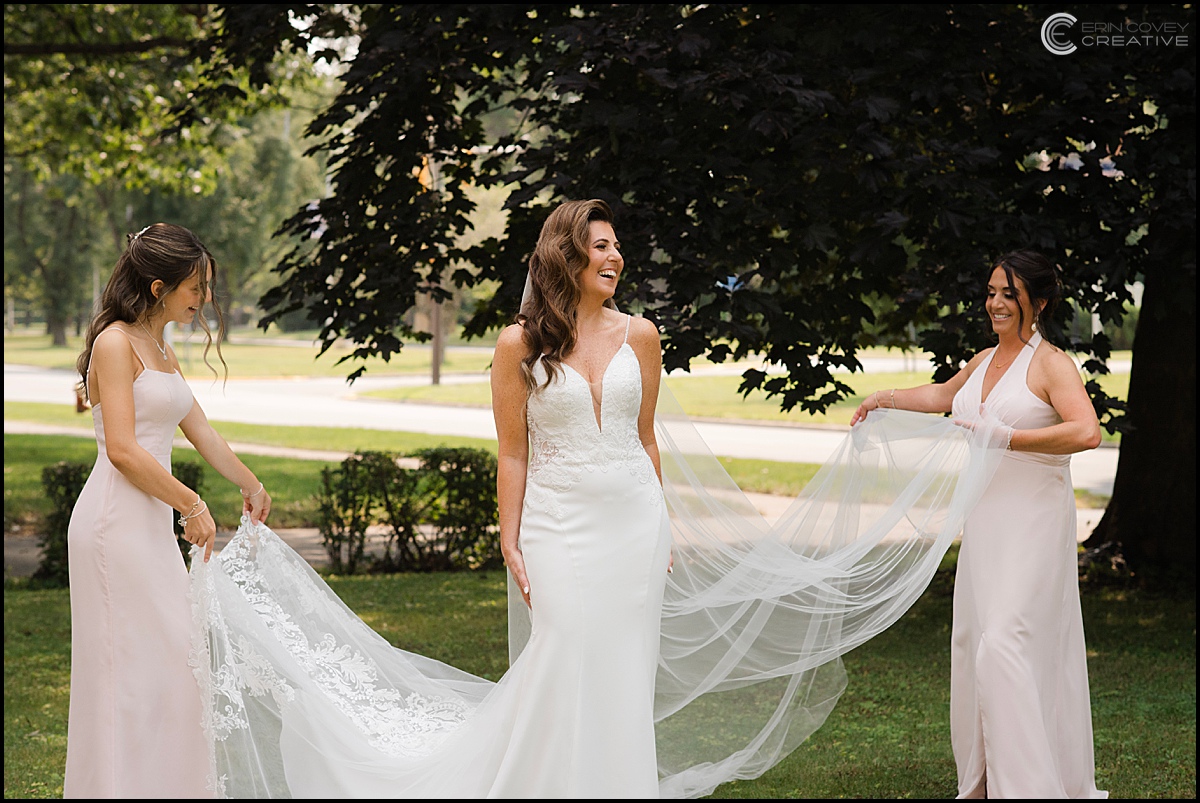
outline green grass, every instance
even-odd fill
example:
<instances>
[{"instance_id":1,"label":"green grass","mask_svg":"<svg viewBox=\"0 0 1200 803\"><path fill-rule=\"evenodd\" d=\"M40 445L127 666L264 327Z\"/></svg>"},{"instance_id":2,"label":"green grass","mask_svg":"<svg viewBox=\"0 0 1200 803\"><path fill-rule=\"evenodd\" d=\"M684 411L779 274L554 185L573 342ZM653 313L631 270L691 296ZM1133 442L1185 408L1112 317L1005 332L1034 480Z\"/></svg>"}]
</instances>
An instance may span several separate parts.
<instances>
[{"instance_id":1,"label":"green grass","mask_svg":"<svg viewBox=\"0 0 1200 803\"><path fill-rule=\"evenodd\" d=\"M729 783L717 789L713 798L746 799L793 798L953 798L956 776L949 741L949 638L952 553L929 590L897 624L844 658L850 685L824 726L794 753L759 779ZM1084 587L1083 606L1088 643L1098 785L1115 798L1195 798L1195 599L1171 600L1136 592ZM69 694L69 607L67 590L27 590L18 584L5 589L5 798L61 797ZM331 587L368 623L392 643L495 680L507 666L504 574L488 573L330 577Z\"/></svg>"},{"instance_id":2,"label":"green grass","mask_svg":"<svg viewBox=\"0 0 1200 803\"><path fill-rule=\"evenodd\" d=\"M46 510L40 482L42 468L62 460L92 462L96 454L89 413L77 414L72 405L14 402L4 402L4 419L75 428L81 436L5 435L5 521L19 520L31 526ZM349 428L268 426L214 421L213 426L231 443L348 453L358 450L383 450L403 453L439 445L481 448L495 453L495 440ZM319 487L320 468L328 462L259 456L243 452L242 458L263 480L275 499L271 522L280 527L316 526L312 496ZM819 467L815 464L720 457L720 462L742 491L795 497L806 486ZM236 489L204 463L206 494L221 527L235 526L240 508ZM1103 508L1108 498L1078 490L1075 497L1083 507ZM175 459L201 461L192 450L176 450Z\"/></svg>"},{"instance_id":3,"label":"green grass","mask_svg":"<svg viewBox=\"0 0 1200 803\"><path fill-rule=\"evenodd\" d=\"M97 454L94 440L68 435L4 435L5 520L18 522L33 530L49 509L41 484L41 469L60 461L93 463ZM273 496L271 523L279 527L309 527L317 525L314 496L320 489L320 468L336 464L320 461L241 454L242 460L258 475ZM470 445L495 451L495 442L476 439L444 439L432 436L362 431L365 435L357 440L352 433L311 428L303 441L286 427L272 428L282 432L263 432L249 425L243 434L234 424L217 426L229 440L325 450L377 449L404 452L435 445ZM820 467L813 464L722 458L721 463L744 491L796 496ZM240 515L239 491L189 449L176 449L174 460L190 460L202 463L205 495L219 527L233 529ZM6 418L11 418L6 402Z\"/></svg>"},{"instance_id":4,"label":"green grass","mask_svg":"<svg viewBox=\"0 0 1200 803\"><path fill-rule=\"evenodd\" d=\"M253 337L223 344L222 351L231 379L256 378L277 378L294 376L317 377L344 377L360 366L366 366L369 376L410 375L429 375L431 368L431 352L428 346L413 343L386 362L380 358L349 361L338 366L337 361L351 353L352 349L339 343L320 357L316 346L306 347L262 344ZM47 334L7 334L4 338L4 363L29 365L46 368L73 370L82 345L82 338L70 337L66 347L53 347ZM491 349L469 348L463 349L449 348L442 366L442 373L484 373L491 363ZM178 340L173 346L185 374L191 378L210 377L211 373L203 360L203 335L193 335L190 343ZM209 362L223 378L225 372L213 349L209 354Z\"/></svg>"},{"instance_id":5,"label":"green grass","mask_svg":"<svg viewBox=\"0 0 1200 803\"><path fill-rule=\"evenodd\" d=\"M843 375L841 379L854 389L854 394L830 407L822 413L806 413L798 409L785 413L780 408L780 397L769 398L760 391L744 397L737 392L742 377L721 375L669 376L665 382L685 412L695 418L725 419L791 423L822 426L827 425L848 426L853 413L866 397L878 390L911 387L929 382L929 376L918 371ZM491 403L490 385L484 382L463 384L445 384L390 388L365 392L361 396L394 401L488 407ZM1110 374L1098 380L1106 393L1124 399L1128 390L1128 374ZM1104 432L1104 439L1119 443L1119 437Z\"/></svg>"},{"instance_id":6,"label":"green grass","mask_svg":"<svg viewBox=\"0 0 1200 803\"><path fill-rule=\"evenodd\" d=\"M760 391L743 398L738 392L741 376L675 375L665 380L687 414L694 417L795 423L813 425L847 425L856 407L874 391L915 386L929 382L927 373L915 371L840 375L855 393L821 413L806 413L797 409L787 413L781 411L779 397L770 398ZM427 375L431 372L429 348L419 345L407 347L388 362L375 358L336 365L338 359L350 353L350 346L339 344L318 358L317 349L263 344L264 337L257 332L237 333L234 341L223 347L230 378L277 378L293 376L343 377L362 364L370 376ZM427 385L364 391L361 396L385 400L490 407L490 386L485 380L477 383ZM67 347L52 347L48 335L20 333L7 335L4 340L4 362L73 370L82 339L71 337ZM485 377L492 357L486 345L477 348L449 349L442 369L444 374L464 373ZM200 345L179 344L175 349L186 374L192 378L210 375L202 360ZM1119 399L1127 398L1129 373L1119 373L1097 378L1105 392ZM865 355L897 355L896 350L867 349ZM298 343L311 342L312 333L288 336ZM1119 436L1103 432L1105 441L1119 442ZM1123 351L1113 359L1129 359Z\"/></svg>"},{"instance_id":7,"label":"green grass","mask_svg":"<svg viewBox=\"0 0 1200 803\"><path fill-rule=\"evenodd\" d=\"M42 468L61 461L92 464L96 457L95 441L64 435L26 435L4 434L4 501L6 522L16 522L35 530L50 508L41 484ZM243 462L260 478L271 493L273 502L270 523L278 527L314 526L316 508L315 495L320 490L320 468L327 464L316 461L254 455L242 455ZM238 488L223 478L192 450L176 449L173 460L199 462L202 467L203 494L218 526L227 529L236 528L241 514L241 498Z\"/></svg>"}]
</instances>

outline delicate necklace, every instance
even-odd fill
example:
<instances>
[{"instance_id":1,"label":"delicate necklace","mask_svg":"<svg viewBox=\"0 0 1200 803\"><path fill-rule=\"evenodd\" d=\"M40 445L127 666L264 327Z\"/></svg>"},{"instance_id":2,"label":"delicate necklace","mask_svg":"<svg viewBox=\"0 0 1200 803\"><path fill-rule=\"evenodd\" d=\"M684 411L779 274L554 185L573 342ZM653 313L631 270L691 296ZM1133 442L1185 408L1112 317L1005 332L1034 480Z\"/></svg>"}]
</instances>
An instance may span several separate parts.
<instances>
[{"instance_id":1,"label":"delicate necklace","mask_svg":"<svg viewBox=\"0 0 1200 803\"><path fill-rule=\"evenodd\" d=\"M164 361L168 360L165 342L160 346L159 343L145 326L140 319L137 322L150 338L160 353Z\"/></svg>"},{"instance_id":2,"label":"delicate necklace","mask_svg":"<svg viewBox=\"0 0 1200 803\"><path fill-rule=\"evenodd\" d=\"M1012 362L1016 355L1015 355L1008 360L1002 363L995 361L995 354L993 357L992 367L997 369L1002 368ZM1020 350L1016 353L1019 354Z\"/></svg>"}]
</instances>

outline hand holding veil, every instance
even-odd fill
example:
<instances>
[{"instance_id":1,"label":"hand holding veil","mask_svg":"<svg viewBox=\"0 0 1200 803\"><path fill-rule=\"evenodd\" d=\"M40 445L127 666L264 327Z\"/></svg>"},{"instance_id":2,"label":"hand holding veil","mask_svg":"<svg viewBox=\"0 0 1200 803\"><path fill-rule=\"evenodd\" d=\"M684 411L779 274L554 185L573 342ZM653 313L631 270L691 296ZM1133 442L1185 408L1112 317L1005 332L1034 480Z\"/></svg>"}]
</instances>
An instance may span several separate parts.
<instances>
[{"instance_id":1,"label":"hand holding veil","mask_svg":"<svg viewBox=\"0 0 1200 803\"><path fill-rule=\"evenodd\" d=\"M840 657L892 625L920 597L998 465L1010 431L992 417L959 423L940 416L895 410L878 410L849 432L839 448L782 516L769 523L724 470L664 382L660 386L655 426L672 529L674 562L662 611L660 653L655 692L656 740L663 797L698 797L709 793L720 783L759 776L803 742L828 716L847 683ZM530 634L530 614L509 578L510 659L516 660ZM528 276L521 305L524 312L533 288Z\"/></svg>"},{"instance_id":2,"label":"hand holding veil","mask_svg":"<svg viewBox=\"0 0 1200 803\"><path fill-rule=\"evenodd\" d=\"M892 410L875 411L853 429L788 510L774 522L766 521L723 469L663 383L654 421L673 542L674 570L666 579L654 697L655 740L661 797L702 797L723 782L760 776L820 727L846 686L840 657L893 624L923 592L1004 454L1005 435L993 419L980 416L966 428L944 417ZM193 666L202 694L214 792L229 797L311 796L316 797L474 797L486 767L464 772L463 760L497 755L495 735L521 713L519 694L502 693L511 674L494 683L432 659L395 648L358 618L302 559L265 526L246 517L229 545L212 561L192 560ZM509 576L510 653L516 662L529 636L529 612Z\"/></svg>"}]
</instances>

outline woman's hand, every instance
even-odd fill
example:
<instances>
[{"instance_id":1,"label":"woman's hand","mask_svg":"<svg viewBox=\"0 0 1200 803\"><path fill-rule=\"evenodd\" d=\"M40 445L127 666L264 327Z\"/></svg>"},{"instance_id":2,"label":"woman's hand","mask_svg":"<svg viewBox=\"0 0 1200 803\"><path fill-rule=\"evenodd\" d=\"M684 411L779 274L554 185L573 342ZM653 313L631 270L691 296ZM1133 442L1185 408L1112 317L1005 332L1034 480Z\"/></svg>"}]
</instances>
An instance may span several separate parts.
<instances>
[{"instance_id":1,"label":"woman's hand","mask_svg":"<svg viewBox=\"0 0 1200 803\"><path fill-rule=\"evenodd\" d=\"M199 514L187 519L183 536L189 543L204 548L204 563L209 562L215 543L216 528L214 520L206 505Z\"/></svg>"},{"instance_id":2,"label":"woman's hand","mask_svg":"<svg viewBox=\"0 0 1200 803\"><path fill-rule=\"evenodd\" d=\"M249 514L252 520L258 523L265 523L271 508L271 497L260 484L259 491L248 495L243 494L243 514Z\"/></svg>"},{"instance_id":3,"label":"woman's hand","mask_svg":"<svg viewBox=\"0 0 1200 803\"><path fill-rule=\"evenodd\" d=\"M527 606L531 608L530 590L522 554L518 546L513 546L508 548L502 547L503 554L505 563L518 587Z\"/></svg>"},{"instance_id":4,"label":"woman's hand","mask_svg":"<svg viewBox=\"0 0 1200 803\"><path fill-rule=\"evenodd\" d=\"M873 410L879 409L878 394L878 390L865 398L856 410L851 419L850 424L852 427L861 421L865 419L868 413Z\"/></svg>"}]
</instances>

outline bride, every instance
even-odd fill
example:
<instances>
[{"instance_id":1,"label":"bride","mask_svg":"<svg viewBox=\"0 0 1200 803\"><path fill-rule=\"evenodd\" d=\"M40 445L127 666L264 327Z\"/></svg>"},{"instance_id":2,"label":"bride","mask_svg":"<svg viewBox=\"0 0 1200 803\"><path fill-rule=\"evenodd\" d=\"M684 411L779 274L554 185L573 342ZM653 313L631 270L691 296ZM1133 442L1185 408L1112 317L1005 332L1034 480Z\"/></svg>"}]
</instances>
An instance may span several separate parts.
<instances>
[{"instance_id":1,"label":"bride","mask_svg":"<svg viewBox=\"0 0 1200 803\"><path fill-rule=\"evenodd\" d=\"M520 315L499 337L492 369L493 405L498 437L498 499L502 548L510 574L510 670L496 683L392 646L372 631L269 529L248 519L216 560L192 562L193 665L203 693L214 792L236 797L699 797L728 780L758 777L821 726L846 685L840 656L889 626L918 598L995 468L1006 440L991 420L962 427L940 417L888 411L858 425L787 513L769 525L738 490L660 384L659 334L650 322L619 312L611 302L624 265L608 205L592 200L563 203L548 216L534 251Z\"/></svg>"}]
</instances>

